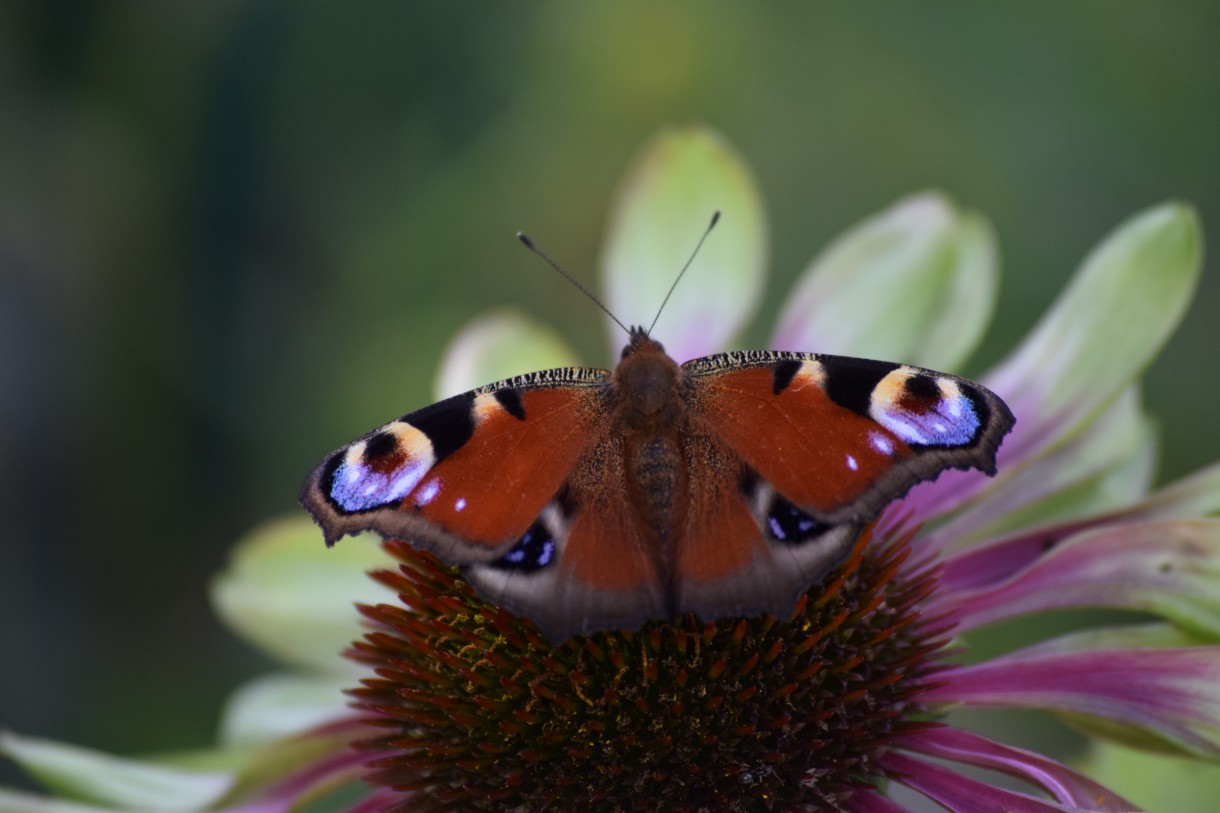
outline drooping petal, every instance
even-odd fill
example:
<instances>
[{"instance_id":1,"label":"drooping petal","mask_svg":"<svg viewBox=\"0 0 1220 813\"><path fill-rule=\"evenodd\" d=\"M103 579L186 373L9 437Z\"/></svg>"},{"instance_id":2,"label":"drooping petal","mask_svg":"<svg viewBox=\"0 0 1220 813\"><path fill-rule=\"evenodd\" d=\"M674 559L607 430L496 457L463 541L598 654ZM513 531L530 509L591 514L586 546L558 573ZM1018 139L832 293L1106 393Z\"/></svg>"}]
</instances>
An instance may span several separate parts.
<instances>
[{"instance_id":1,"label":"drooping petal","mask_svg":"<svg viewBox=\"0 0 1220 813\"><path fill-rule=\"evenodd\" d=\"M691 266L685 281L677 287L657 322L655 336L679 362L723 350L755 310L765 285L766 253L766 227L762 200L749 169L718 133L706 127L695 126L665 130L644 148L629 171L614 204L602 259L602 284L608 308L624 323L649 326L716 210L723 215ZM623 342L621 329L611 324L611 357L616 359Z\"/></svg>"},{"instance_id":2,"label":"drooping petal","mask_svg":"<svg viewBox=\"0 0 1220 813\"><path fill-rule=\"evenodd\" d=\"M1153 473L1158 436L1154 422L1143 412L1137 387L1131 387L1073 439L1005 479L1003 487L983 490L978 499L929 535L930 544L940 550L953 550L978 539L991 538L1010 529L1045 524L1128 505L1145 494Z\"/></svg>"},{"instance_id":3,"label":"drooping petal","mask_svg":"<svg viewBox=\"0 0 1220 813\"><path fill-rule=\"evenodd\" d=\"M771 346L775 349L819 352L898 361L941 370L955 369L977 345L991 317L998 285L998 267L994 237L988 223L979 214L959 211L943 194L927 191L902 200L857 225L826 248L803 273L781 315Z\"/></svg>"},{"instance_id":4,"label":"drooping petal","mask_svg":"<svg viewBox=\"0 0 1220 813\"><path fill-rule=\"evenodd\" d=\"M1182 518L1220 514L1220 464L1213 464L1162 488L1147 498L1110 515L1113 518L1142 519L1159 519Z\"/></svg>"},{"instance_id":5,"label":"drooping petal","mask_svg":"<svg viewBox=\"0 0 1220 813\"><path fill-rule=\"evenodd\" d=\"M907 500L918 521L935 516L971 500L981 489L1000 489L1026 465L1069 440L1132 382L1159 350L1179 322L1196 286L1201 262L1201 234L1196 213L1183 204L1166 204L1137 215L1123 224L1091 254L1064 293L1017 350L982 381L1007 401L1017 417L1017 425L998 451L999 476L993 480L953 471L912 491Z\"/></svg>"},{"instance_id":6,"label":"drooping petal","mask_svg":"<svg viewBox=\"0 0 1220 813\"><path fill-rule=\"evenodd\" d=\"M226 569L213 578L209 595L216 612L238 634L283 662L330 674L356 668L337 655L362 633L354 603L384 601L388 594L367 577L367 571L394 565L380 546L360 537L326 549L320 531L305 517L296 517L263 524L238 542Z\"/></svg>"},{"instance_id":7,"label":"drooping petal","mask_svg":"<svg viewBox=\"0 0 1220 813\"><path fill-rule=\"evenodd\" d=\"M937 676L941 683L920 697L929 704L1038 708L1085 720L1092 730L1104 730L1127 741L1154 741L1157 746L1212 759L1220 758L1220 646L1200 646L1184 649L1112 649L1072 652L1021 652L975 665L951 668Z\"/></svg>"},{"instance_id":8,"label":"drooping petal","mask_svg":"<svg viewBox=\"0 0 1220 813\"><path fill-rule=\"evenodd\" d=\"M438 398L446 398L513 375L539 370L578 365L578 357L558 333L547 326L512 309L503 309L481 315L462 328L448 346L438 370L434 391Z\"/></svg>"},{"instance_id":9,"label":"drooping petal","mask_svg":"<svg viewBox=\"0 0 1220 813\"><path fill-rule=\"evenodd\" d=\"M1155 613L1191 631L1220 640L1220 519L1129 524L1085 532L1058 545L1029 566L1003 581L972 590L943 590L931 600L930 611L951 612L961 631L1029 613L1074 607L1095 607L1136 610ZM945 567L949 572L961 568L963 563L950 560ZM967 561L976 561L986 554L980 551Z\"/></svg>"},{"instance_id":10,"label":"drooping petal","mask_svg":"<svg viewBox=\"0 0 1220 813\"><path fill-rule=\"evenodd\" d=\"M137 811L121 811L111 806L103 807L81 804L60 799L14 791L0 787L0 811L7 813L137 813Z\"/></svg>"},{"instance_id":11,"label":"drooping petal","mask_svg":"<svg viewBox=\"0 0 1220 813\"><path fill-rule=\"evenodd\" d=\"M228 697L221 717L220 740L222 744L257 744L300 733L351 714L343 690L353 685L351 676L317 676L294 673L277 673L258 677L242 685Z\"/></svg>"},{"instance_id":12,"label":"drooping petal","mask_svg":"<svg viewBox=\"0 0 1220 813\"><path fill-rule=\"evenodd\" d=\"M1214 637L1202 636L1164 622L1150 622L1150 623L1092 627L1056 636L1021 649L1022 655L1027 657L1074 652L1088 652L1113 649L1159 649L1182 648L1210 645L1214 643Z\"/></svg>"},{"instance_id":13,"label":"drooping petal","mask_svg":"<svg viewBox=\"0 0 1220 813\"><path fill-rule=\"evenodd\" d=\"M11 758L48 789L79 801L130 811L158 811L162 813L186 813L205 809L225 795L235 783L234 773L224 771L193 771L147 761L122 758L78 746L4 732L0 732L0 752Z\"/></svg>"},{"instance_id":14,"label":"drooping petal","mask_svg":"<svg viewBox=\"0 0 1220 813\"><path fill-rule=\"evenodd\" d=\"M896 745L925 755L998 771L1039 786L1059 802L1091 810L1111 812L1130 811L1136 807L1101 784L1057 762L1039 754L999 743L973 733L947 726L932 726L896 740Z\"/></svg>"},{"instance_id":15,"label":"drooping petal","mask_svg":"<svg viewBox=\"0 0 1220 813\"><path fill-rule=\"evenodd\" d=\"M1031 564L1056 545L1077 534L1090 529L1142 521L1148 522L1192 518L1220 513L1220 465L1215 465L1192 474L1161 489L1144 499L1109 512L1018 533L956 553L945 561L942 586L951 590L968 590L1006 579Z\"/></svg>"},{"instance_id":16,"label":"drooping petal","mask_svg":"<svg viewBox=\"0 0 1220 813\"><path fill-rule=\"evenodd\" d=\"M1197 216L1189 206L1168 203L1137 215L1123 224L1094 251L1067 289L1018 350L986 377L986 382L1006 399L1025 423L1008 446L1007 457L1016 460L1055 443L1120 392L1158 352L1181 319L1195 289L1201 265L1201 236Z\"/></svg>"},{"instance_id":17,"label":"drooping petal","mask_svg":"<svg viewBox=\"0 0 1220 813\"><path fill-rule=\"evenodd\" d=\"M963 776L941 766L894 752L883 756L881 764L894 775L895 781L916 791L939 804L952 813L1087 813L1095 809L1063 804L992 786Z\"/></svg>"},{"instance_id":18,"label":"drooping petal","mask_svg":"<svg viewBox=\"0 0 1220 813\"><path fill-rule=\"evenodd\" d=\"M353 722L349 725L338 725L314 732L310 736L287 738L262 751L243 768L237 791L223 802L224 808L217 813L284 813L303 809L306 803L324 793L359 783L369 756L351 747L353 740L369 732Z\"/></svg>"}]
</instances>

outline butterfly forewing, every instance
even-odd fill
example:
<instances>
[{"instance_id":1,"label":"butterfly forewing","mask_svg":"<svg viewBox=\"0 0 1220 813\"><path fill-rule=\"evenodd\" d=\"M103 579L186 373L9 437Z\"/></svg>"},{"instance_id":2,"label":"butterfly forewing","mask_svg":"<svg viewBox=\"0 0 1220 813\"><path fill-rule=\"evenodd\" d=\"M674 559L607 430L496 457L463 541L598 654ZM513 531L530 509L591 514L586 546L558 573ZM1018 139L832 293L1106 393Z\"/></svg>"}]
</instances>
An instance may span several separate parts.
<instances>
[{"instance_id":1,"label":"butterfly forewing","mask_svg":"<svg viewBox=\"0 0 1220 813\"><path fill-rule=\"evenodd\" d=\"M920 481L932 479L947 468L977 468L993 474L996 447L1014 422L1011 413L999 398L974 382L916 367L844 357L782 352L737 352L697 359L683 365L692 382L692 417L734 449L775 491L824 523L866 522Z\"/></svg>"},{"instance_id":2,"label":"butterfly forewing","mask_svg":"<svg viewBox=\"0 0 1220 813\"><path fill-rule=\"evenodd\" d=\"M492 384L411 413L362 437L323 460L306 481L301 498L331 542L346 534L370 529L388 537L402 537L438 553L455 564L493 560L525 534L606 424L598 394L610 373L601 370L566 368L536 373Z\"/></svg>"}]
</instances>

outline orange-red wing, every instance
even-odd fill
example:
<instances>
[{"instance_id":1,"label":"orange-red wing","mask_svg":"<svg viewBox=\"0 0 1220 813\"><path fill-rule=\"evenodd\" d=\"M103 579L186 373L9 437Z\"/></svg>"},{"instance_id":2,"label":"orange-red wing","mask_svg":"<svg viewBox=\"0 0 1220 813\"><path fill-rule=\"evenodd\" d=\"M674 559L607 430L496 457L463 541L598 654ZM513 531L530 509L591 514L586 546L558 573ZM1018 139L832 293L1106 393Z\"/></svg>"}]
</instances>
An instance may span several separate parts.
<instances>
[{"instance_id":1,"label":"orange-red wing","mask_svg":"<svg viewBox=\"0 0 1220 813\"><path fill-rule=\"evenodd\" d=\"M367 530L404 538L435 551L453 563L488 560L520 537L560 488L579 458L608 430L608 416L598 396L605 372L575 369L537 373L448 399L385 425L332 454L317 467L305 483L301 499L324 530L328 543L342 535Z\"/></svg>"},{"instance_id":2,"label":"orange-red wing","mask_svg":"<svg viewBox=\"0 0 1220 813\"><path fill-rule=\"evenodd\" d=\"M842 561L861 528L855 523L820 524L794 512L790 503L778 503L772 485L749 474L746 463L720 438L693 431L687 442L687 457L691 487L684 520L676 537L674 604L679 612L693 612L705 620L758 613L770 613L783 618L791 613L797 597Z\"/></svg>"},{"instance_id":3,"label":"orange-red wing","mask_svg":"<svg viewBox=\"0 0 1220 813\"><path fill-rule=\"evenodd\" d=\"M669 617L674 612L655 533L639 524L625 491L622 438L608 437L579 461L560 496L543 510L542 518L531 530L532 548L518 548L519 558L469 566L465 570L466 578L489 599L535 621L552 640L561 640L573 634L604 629L634 629L648 619Z\"/></svg>"},{"instance_id":4,"label":"orange-red wing","mask_svg":"<svg viewBox=\"0 0 1220 813\"><path fill-rule=\"evenodd\" d=\"M494 545L519 538L559 489L580 456L597 436L596 415L589 391L571 388L527 391L519 396L526 417L523 421L503 409L488 406L483 416L478 418L473 436L461 447L434 466L402 503L402 510L415 510L428 520L471 541Z\"/></svg>"},{"instance_id":5,"label":"orange-red wing","mask_svg":"<svg viewBox=\"0 0 1220 813\"><path fill-rule=\"evenodd\" d=\"M858 501L890 470L905 464L915 455L907 444L876 421L839 406L814 382L796 383L778 394L774 394L774 374L767 366L728 371L701 379L697 416L780 493L798 505L824 517Z\"/></svg>"},{"instance_id":6,"label":"orange-red wing","mask_svg":"<svg viewBox=\"0 0 1220 813\"><path fill-rule=\"evenodd\" d=\"M676 569L681 581L703 584L731 578L760 558L770 558L759 523L746 500L750 498L742 489L743 462L723 441L713 437L695 435L688 439L687 456L689 491L682 525L676 538Z\"/></svg>"},{"instance_id":7,"label":"orange-red wing","mask_svg":"<svg viewBox=\"0 0 1220 813\"><path fill-rule=\"evenodd\" d=\"M653 591L659 584L660 577L657 571L655 544L644 537L632 518L633 511L621 494L617 483L611 483L605 491L580 507L572 522L560 565L564 578L571 578L583 588L622 594Z\"/></svg>"},{"instance_id":8,"label":"orange-red wing","mask_svg":"<svg viewBox=\"0 0 1220 813\"><path fill-rule=\"evenodd\" d=\"M812 354L740 352L693 360L683 366L691 381L689 400L693 423L725 442L784 497L826 522L854 522L871 519L889 502L901 496L916 482L933 479L946 468L975 468L994 474L996 449L1015 421L1010 411L996 395L966 379L900 364Z\"/></svg>"}]
</instances>

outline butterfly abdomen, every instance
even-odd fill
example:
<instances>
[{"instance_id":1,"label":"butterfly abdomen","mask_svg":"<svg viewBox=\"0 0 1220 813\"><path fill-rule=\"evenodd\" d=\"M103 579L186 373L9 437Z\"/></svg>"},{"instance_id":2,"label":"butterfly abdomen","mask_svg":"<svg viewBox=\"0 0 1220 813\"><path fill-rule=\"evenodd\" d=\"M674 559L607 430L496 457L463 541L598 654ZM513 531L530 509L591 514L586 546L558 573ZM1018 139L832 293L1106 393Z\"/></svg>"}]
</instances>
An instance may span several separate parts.
<instances>
[{"instance_id":1,"label":"butterfly abdomen","mask_svg":"<svg viewBox=\"0 0 1220 813\"><path fill-rule=\"evenodd\" d=\"M628 460L627 472L642 520L662 538L666 536L669 529L675 524L679 495L683 493L685 465L675 439L666 437L655 437L633 443L629 440L626 452Z\"/></svg>"},{"instance_id":2,"label":"butterfly abdomen","mask_svg":"<svg viewBox=\"0 0 1220 813\"><path fill-rule=\"evenodd\" d=\"M627 485L634 521L642 539L650 540L648 548L671 617L676 616L677 583L676 563L677 559L678 530L683 527L687 506L687 466L676 437L659 436L645 440L628 438L625 450Z\"/></svg>"}]
</instances>

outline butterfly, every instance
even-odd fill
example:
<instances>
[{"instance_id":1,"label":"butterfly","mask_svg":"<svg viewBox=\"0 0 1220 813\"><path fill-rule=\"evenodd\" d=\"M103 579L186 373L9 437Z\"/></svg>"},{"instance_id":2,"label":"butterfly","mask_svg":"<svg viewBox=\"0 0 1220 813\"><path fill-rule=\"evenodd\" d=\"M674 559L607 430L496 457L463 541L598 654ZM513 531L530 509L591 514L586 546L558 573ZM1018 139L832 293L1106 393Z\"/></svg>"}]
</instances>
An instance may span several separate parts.
<instances>
[{"instance_id":1,"label":"butterfly","mask_svg":"<svg viewBox=\"0 0 1220 813\"><path fill-rule=\"evenodd\" d=\"M489 384L393 420L335 451L312 469L299 498L322 529L328 547L344 535L368 531L406 540L456 566L483 597L535 622L552 642L600 630L634 630L647 621L693 613L705 620L759 614L789 615L800 596L846 559L870 522L913 486L951 468L974 468L994 476L997 448L1016 420L999 396L966 379L907 365L811 353L740 350L677 363L644 327L626 328L600 301L520 232L517 238L587 295L629 334L615 371L575 367L538 371ZM671 287L657 317L721 215L718 210Z\"/></svg>"},{"instance_id":2,"label":"butterfly","mask_svg":"<svg viewBox=\"0 0 1220 813\"><path fill-rule=\"evenodd\" d=\"M484 386L415 411L375 429L326 457L308 476L300 497L331 545L343 535L367 531L407 540L457 567L483 597L533 621L553 643L592 631L636 629L649 619L673 619L690 612L705 620L756 614L790 614L797 599L846 558L867 525L913 486L953 467L995 473L996 451L1015 419L1003 400L979 384L954 376L902 364L800 352L737 351L677 363L644 328L635 327L614 371L573 367L533 372Z\"/></svg>"}]
</instances>

